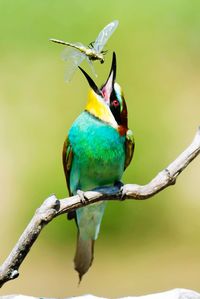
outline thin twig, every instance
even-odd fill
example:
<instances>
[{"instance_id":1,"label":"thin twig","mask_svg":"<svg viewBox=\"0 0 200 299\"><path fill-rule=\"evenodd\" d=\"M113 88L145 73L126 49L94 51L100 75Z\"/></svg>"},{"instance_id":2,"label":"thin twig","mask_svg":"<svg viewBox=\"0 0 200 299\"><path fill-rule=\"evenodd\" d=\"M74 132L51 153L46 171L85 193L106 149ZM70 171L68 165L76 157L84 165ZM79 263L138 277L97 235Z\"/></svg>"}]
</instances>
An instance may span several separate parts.
<instances>
[{"instance_id":1,"label":"thin twig","mask_svg":"<svg viewBox=\"0 0 200 299\"><path fill-rule=\"evenodd\" d=\"M23 261L45 225L49 223L51 220L60 215L84 206L103 200L115 200L130 199L143 200L151 197L165 188L175 183L178 176L200 152L200 128L199 128L191 144L166 168L159 173L157 175L152 181L145 185L129 184L125 185L120 189L116 186L99 188L95 190L85 192L84 194L87 199L86 203L83 203L78 195L73 196L63 199L58 200L54 194L45 200L41 207L36 210L35 214L12 250L10 254L0 268L0 288L5 283L10 280L17 278L19 274L18 270Z\"/></svg>"}]
</instances>

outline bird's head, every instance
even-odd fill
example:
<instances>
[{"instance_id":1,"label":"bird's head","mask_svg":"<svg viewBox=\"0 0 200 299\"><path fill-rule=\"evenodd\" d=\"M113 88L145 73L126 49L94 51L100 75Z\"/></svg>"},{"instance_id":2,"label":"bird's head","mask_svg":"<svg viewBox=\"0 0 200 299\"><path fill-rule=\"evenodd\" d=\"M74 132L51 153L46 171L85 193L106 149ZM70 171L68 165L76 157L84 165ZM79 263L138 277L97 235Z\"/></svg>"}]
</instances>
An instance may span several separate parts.
<instances>
[{"instance_id":1,"label":"bird's head","mask_svg":"<svg viewBox=\"0 0 200 299\"><path fill-rule=\"evenodd\" d=\"M116 56L114 52L113 54L112 63L109 75L106 83L101 86L103 87L98 88L95 83L90 77L83 69L79 67L82 72L86 78L91 88L89 94L88 101L86 107L86 111L87 111L104 122L115 128L121 135L125 135L128 129L127 118L127 109L125 100L123 94L122 90L119 84L115 82L116 76Z\"/></svg>"}]
</instances>

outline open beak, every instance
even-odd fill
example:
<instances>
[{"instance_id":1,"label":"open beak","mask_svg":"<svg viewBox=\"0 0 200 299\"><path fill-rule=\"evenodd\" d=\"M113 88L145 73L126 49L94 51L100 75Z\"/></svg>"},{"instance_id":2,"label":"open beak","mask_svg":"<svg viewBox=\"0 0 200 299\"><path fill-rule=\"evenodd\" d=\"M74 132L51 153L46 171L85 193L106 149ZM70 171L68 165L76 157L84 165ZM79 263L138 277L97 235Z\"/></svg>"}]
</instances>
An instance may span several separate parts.
<instances>
[{"instance_id":1,"label":"open beak","mask_svg":"<svg viewBox=\"0 0 200 299\"><path fill-rule=\"evenodd\" d=\"M114 51L113 54L112 63L109 75L107 80L105 84L101 87L101 91L103 95L103 97L106 103L109 103L110 101L110 97L112 92L114 88L114 85L116 77L116 55Z\"/></svg>"},{"instance_id":2,"label":"open beak","mask_svg":"<svg viewBox=\"0 0 200 299\"><path fill-rule=\"evenodd\" d=\"M79 68L86 78L90 86L96 94L100 95L101 97L103 94L103 97L106 103L109 103L110 99L110 96L113 90L116 76L116 55L114 51L113 53L112 64L108 78L105 84L99 89L95 83L89 75L79 66Z\"/></svg>"},{"instance_id":3,"label":"open beak","mask_svg":"<svg viewBox=\"0 0 200 299\"><path fill-rule=\"evenodd\" d=\"M95 93L101 96L102 96L101 90L99 90L99 89L95 83L89 75L79 66L78 66L79 68L86 78L90 86Z\"/></svg>"}]
</instances>

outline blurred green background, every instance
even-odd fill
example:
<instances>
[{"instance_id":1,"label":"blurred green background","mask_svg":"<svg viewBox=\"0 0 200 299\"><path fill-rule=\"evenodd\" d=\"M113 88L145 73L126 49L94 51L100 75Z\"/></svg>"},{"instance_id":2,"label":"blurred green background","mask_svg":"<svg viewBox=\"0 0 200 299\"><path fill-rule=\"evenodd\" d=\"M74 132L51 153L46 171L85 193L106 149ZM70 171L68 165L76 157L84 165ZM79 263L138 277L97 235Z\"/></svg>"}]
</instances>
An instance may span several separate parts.
<instances>
[{"instance_id":1,"label":"blurred green background","mask_svg":"<svg viewBox=\"0 0 200 299\"><path fill-rule=\"evenodd\" d=\"M55 193L59 199L67 195L61 160L62 144L73 121L84 108L87 99L88 85L80 72L76 73L70 85L64 83L64 63L60 60L61 46L48 42L50 37L90 44L104 26L113 20L118 19L120 24L106 46L109 51L104 65L95 62L95 67L98 74L97 85L103 84L108 74L113 50L117 52L118 67L117 80L123 88L129 111L129 127L135 132L136 148L133 162L123 177L124 183L134 183L145 184L155 176L157 172L166 167L191 141L200 122L200 2L196 0L137 1L133 0L115 1L67 1L62 0L54 1L0 0L0 187L1 206L0 211L0 263L4 260L17 240L36 209L50 194ZM77 288L78 278L73 268L73 260L76 237L76 231L74 223L66 221L66 216L59 217L45 228L20 269L20 277L16 280L8 283L0 290L1 294L18 293L41 296L60 297L91 293L101 296L110 296L114 297L145 294L178 287L189 288L200 291L200 193L199 189L200 171L199 157L181 174L176 185L166 190L147 201L112 202L108 204L95 250L95 258L93 266ZM91 74L87 65L83 63L83 67Z\"/></svg>"}]
</instances>

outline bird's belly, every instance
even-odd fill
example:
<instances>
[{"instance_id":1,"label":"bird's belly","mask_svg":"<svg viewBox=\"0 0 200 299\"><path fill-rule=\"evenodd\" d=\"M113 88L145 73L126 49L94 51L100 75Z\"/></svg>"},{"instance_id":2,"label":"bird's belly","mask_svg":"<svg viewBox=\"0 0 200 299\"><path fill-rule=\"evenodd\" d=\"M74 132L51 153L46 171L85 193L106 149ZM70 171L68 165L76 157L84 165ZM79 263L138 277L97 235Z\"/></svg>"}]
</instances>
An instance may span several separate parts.
<instances>
[{"instance_id":1,"label":"bird's belly","mask_svg":"<svg viewBox=\"0 0 200 299\"><path fill-rule=\"evenodd\" d=\"M120 180L124 170L125 152L125 146L124 144L125 140L117 131L110 127L106 127L100 128L96 128L93 134L87 132L83 132L75 137L74 137L72 146L74 155L73 160L70 178L70 185L74 191L78 189L86 190L90 190L97 187L101 186L114 184L116 181Z\"/></svg>"},{"instance_id":2,"label":"bird's belly","mask_svg":"<svg viewBox=\"0 0 200 299\"><path fill-rule=\"evenodd\" d=\"M82 185L87 188L92 187L91 183L94 187L99 186L111 184L120 179L122 175L123 171L123 164L124 166L123 160L119 157L116 156L115 161L114 161L108 157L102 158L91 157L88 159L87 166L85 166L85 161L82 162L84 163L80 163L80 185ZM106 153L105 152L105 156L110 154Z\"/></svg>"},{"instance_id":3,"label":"bird's belly","mask_svg":"<svg viewBox=\"0 0 200 299\"><path fill-rule=\"evenodd\" d=\"M121 146L116 148L116 147L101 146L93 144L92 151L86 151L80 156L76 157L79 170L79 188L83 190L85 189L89 189L100 186L112 184L116 181L120 179L122 175L124 167L124 159L123 150Z\"/></svg>"}]
</instances>

